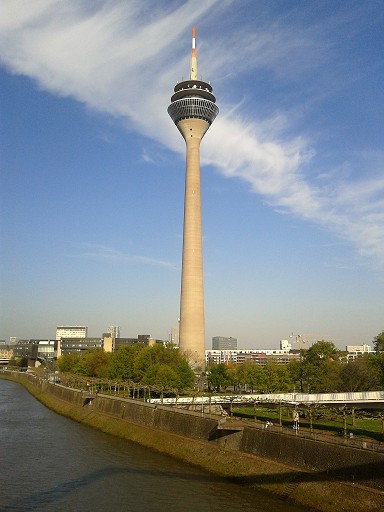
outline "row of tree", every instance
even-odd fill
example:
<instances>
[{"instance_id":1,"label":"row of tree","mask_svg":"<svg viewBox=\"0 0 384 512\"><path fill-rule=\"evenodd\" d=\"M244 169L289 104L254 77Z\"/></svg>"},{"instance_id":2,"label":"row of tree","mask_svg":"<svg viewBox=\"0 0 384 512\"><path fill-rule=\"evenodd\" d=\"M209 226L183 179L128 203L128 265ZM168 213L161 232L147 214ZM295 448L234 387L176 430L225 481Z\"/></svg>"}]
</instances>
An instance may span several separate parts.
<instances>
[{"instance_id":1,"label":"row of tree","mask_svg":"<svg viewBox=\"0 0 384 512\"><path fill-rule=\"evenodd\" d=\"M374 338L375 353L366 354L353 360L348 360L345 352L339 350L333 343L325 341L316 342L307 350L301 350L300 358L291 362L286 366L282 366L271 360L263 367L248 363L241 365L220 365L212 366L209 370L209 383L214 390L221 391L231 389L237 393L246 390L257 393L281 393L294 391L308 393L351 392L377 390L384 389L384 331Z\"/></svg>"},{"instance_id":2,"label":"row of tree","mask_svg":"<svg viewBox=\"0 0 384 512\"><path fill-rule=\"evenodd\" d=\"M187 361L177 349L158 344L153 346L146 346L142 344L138 344L131 346L124 346L112 354L100 349L91 350L82 355L74 354L67 354L60 357L56 363L57 369L62 372L103 379L112 379L128 381L145 385L176 389L181 391L194 386L195 376Z\"/></svg>"},{"instance_id":3,"label":"row of tree","mask_svg":"<svg viewBox=\"0 0 384 512\"><path fill-rule=\"evenodd\" d=\"M212 392L232 391L237 392L267 393L302 392L307 393L364 391L384 389L384 331L373 339L375 352L350 361L346 359L346 353L338 350L333 343L325 341L316 342L308 350L301 350L300 358L293 361L286 366L271 360L263 367L251 363L222 365L213 365L207 368L205 373L196 376L185 358L176 347L162 345L146 346L142 344L122 347L114 353L108 353L101 349L89 351L82 355L74 354L63 355L56 362L57 369L65 373L103 379L115 379L119 381L128 381L145 386L155 386L161 389L172 389L181 392L195 388L207 388Z\"/></svg>"}]
</instances>

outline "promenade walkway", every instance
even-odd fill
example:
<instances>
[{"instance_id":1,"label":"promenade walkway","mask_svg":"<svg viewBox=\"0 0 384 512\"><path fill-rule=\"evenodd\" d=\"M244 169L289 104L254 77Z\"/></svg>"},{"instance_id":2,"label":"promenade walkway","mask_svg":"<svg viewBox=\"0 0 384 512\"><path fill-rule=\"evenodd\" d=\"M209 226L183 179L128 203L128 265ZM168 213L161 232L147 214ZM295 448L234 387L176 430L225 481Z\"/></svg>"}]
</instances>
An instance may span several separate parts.
<instances>
[{"instance_id":1,"label":"promenade walkway","mask_svg":"<svg viewBox=\"0 0 384 512\"><path fill-rule=\"evenodd\" d=\"M296 393L274 394L252 394L195 396L191 397L178 397L158 399L151 399L151 403L161 403L169 405L206 404L219 404L223 406L227 404L265 404L269 403L280 404L284 404L294 406L300 406L323 405L332 407L337 406L346 406L353 407L357 409L375 408L379 409L384 407L384 391L372 391L368 392L328 393L310 394Z\"/></svg>"}]
</instances>

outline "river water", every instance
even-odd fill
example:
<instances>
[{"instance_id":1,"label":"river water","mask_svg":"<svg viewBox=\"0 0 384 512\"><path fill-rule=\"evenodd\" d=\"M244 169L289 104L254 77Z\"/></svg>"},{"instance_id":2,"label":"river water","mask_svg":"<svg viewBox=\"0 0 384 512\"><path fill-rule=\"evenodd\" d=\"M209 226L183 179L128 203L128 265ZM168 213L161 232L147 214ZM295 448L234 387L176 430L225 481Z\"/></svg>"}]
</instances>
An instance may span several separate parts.
<instances>
[{"instance_id":1,"label":"river water","mask_svg":"<svg viewBox=\"0 0 384 512\"><path fill-rule=\"evenodd\" d=\"M103 433L56 414L45 407L18 384L0 378L0 511L89 512L103 511L114 512L230 512L296 512L302 509L273 497L226 481L199 469L130 442Z\"/></svg>"}]
</instances>

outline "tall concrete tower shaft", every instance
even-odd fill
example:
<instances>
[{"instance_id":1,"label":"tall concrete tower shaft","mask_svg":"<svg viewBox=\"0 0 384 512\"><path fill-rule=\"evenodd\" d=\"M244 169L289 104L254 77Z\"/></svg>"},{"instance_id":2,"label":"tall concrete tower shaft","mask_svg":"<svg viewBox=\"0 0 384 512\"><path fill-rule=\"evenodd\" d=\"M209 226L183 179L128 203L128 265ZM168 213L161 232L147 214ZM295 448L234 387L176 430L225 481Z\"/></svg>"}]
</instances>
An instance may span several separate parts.
<instances>
[{"instance_id":1,"label":"tall concrete tower shaft","mask_svg":"<svg viewBox=\"0 0 384 512\"><path fill-rule=\"evenodd\" d=\"M180 82L175 86L168 112L185 140L186 146L186 168L184 214L180 314L180 325L179 342L180 350L187 355L192 365L199 366L204 364L205 348L203 272L202 239L200 188L200 144L201 140L218 113L218 108L215 104L216 99L212 93L212 87L207 83L197 79L197 65L195 49L195 29L192 28L192 50L190 64L190 75L189 80Z\"/></svg>"}]
</instances>

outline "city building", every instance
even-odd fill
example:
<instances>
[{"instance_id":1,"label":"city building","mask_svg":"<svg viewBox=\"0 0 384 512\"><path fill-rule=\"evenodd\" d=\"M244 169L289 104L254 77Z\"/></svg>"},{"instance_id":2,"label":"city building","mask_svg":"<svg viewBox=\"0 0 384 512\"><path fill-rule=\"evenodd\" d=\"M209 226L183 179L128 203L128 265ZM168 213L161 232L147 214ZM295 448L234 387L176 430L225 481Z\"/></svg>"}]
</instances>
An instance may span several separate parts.
<instances>
[{"instance_id":1,"label":"city building","mask_svg":"<svg viewBox=\"0 0 384 512\"><path fill-rule=\"evenodd\" d=\"M118 350L120 347L125 346L130 346L140 344L151 346L156 344L157 343L165 343L161 340L156 340L152 338L149 334L140 334L135 338L116 338L115 341L114 346L114 350Z\"/></svg>"},{"instance_id":2,"label":"city building","mask_svg":"<svg viewBox=\"0 0 384 512\"><path fill-rule=\"evenodd\" d=\"M60 340L62 338L86 338L88 335L88 327L84 326L57 326L56 331L56 340Z\"/></svg>"},{"instance_id":3,"label":"city building","mask_svg":"<svg viewBox=\"0 0 384 512\"><path fill-rule=\"evenodd\" d=\"M28 361L27 365L34 367L38 356L38 340L24 339L26 340L20 339L13 347L13 355L15 359L27 359Z\"/></svg>"},{"instance_id":4,"label":"city building","mask_svg":"<svg viewBox=\"0 0 384 512\"><path fill-rule=\"evenodd\" d=\"M287 340L280 340L280 349L283 350L288 350L288 351L292 349L292 344Z\"/></svg>"},{"instance_id":5,"label":"city building","mask_svg":"<svg viewBox=\"0 0 384 512\"><path fill-rule=\"evenodd\" d=\"M99 348L103 348L103 339L99 338L83 337L62 337L58 340L57 353L57 358L67 354L81 354L87 351Z\"/></svg>"},{"instance_id":6,"label":"city building","mask_svg":"<svg viewBox=\"0 0 384 512\"><path fill-rule=\"evenodd\" d=\"M217 336L212 338L212 349L215 350L237 350L237 339L238 338Z\"/></svg>"},{"instance_id":7,"label":"city building","mask_svg":"<svg viewBox=\"0 0 384 512\"><path fill-rule=\"evenodd\" d=\"M252 363L261 366L265 366L269 360L282 365L287 365L290 361L299 359L300 355L296 353L293 353L288 350L254 350L250 349L228 350L212 350L214 349L205 351L206 365L227 364L237 364Z\"/></svg>"},{"instance_id":8,"label":"city building","mask_svg":"<svg viewBox=\"0 0 384 512\"><path fill-rule=\"evenodd\" d=\"M56 358L57 354L57 344L58 344L57 340L38 340L38 349L37 358L46 361L44 362L52 361Z\"/></svg>"},{"instance_id":9,"label":"city building","mask_svg":"<svg viewBox=\"0 0 384 512\"><path fill-rule=\"evenodd\" d=\"M366 344L362 344L364 345L348 345L346 346L347 358L349 360L353 360L359 357L361 357L365 354L369 354L372 353L372 349L370 345Z\"/></svg>"},{"instance_id":10,"label":"city building","mask_svg":"<svg viewBox=\"0 0 384 512\"><path fill-rule=\"evenodd\" d=\"M57 354L57 340L41 339L18 339L18 341L10 346L12 349L14 358L28 359L28 366L34 367L37 361L48 363L56 358Z\"/></svg>"},{"instance_id":11,"label":"city building","mask_svg":"<svg viewBox=\"0 0 384 512\"><path fill-rule=\"evenodd\" d=\"M189 79L176 84L168 110L170 116L184 138L186 145L186 168L184 210L183 241L181 283L179 348L188 358L192 366L204 366L205 344L203 270L201 214L200 187L200 143L204 135L218 114L218 108L215 104L216 100L213 94L211 84L198 80L195 46L195 28L192 28L192 49L190 62Z\"/></svg>"},{"instance_id":12,"label":"city building","mask_svg":"<svg viewBox=\"0 0 384 512\"><path fill-rule=\"evenodd\" d=\"M178 347L179 345L179 320L177 324L171 328L171 332L169 336L169 342Z\"/></svg>"},{"instance_id":13,"label":"city building","mask_svg":"<svg viewBox=\"0 0 384 512\"><path fill-rule=\"evenodd\" d=\"M9 361L14 357L13 350L14 346L13 345L1 344L0 347L0 365L3 366L8 365Z\"/></svg>"},{"instance_id":14,"label":"city building","mask_svg":"<svg viewBox=\"0 0 384 512\"><path fill-rule=\"evenodd\" d=\"M130 346L137 345L139 342L138 338L115 338L114 343L114 351L116 351L123 346Z\"/></svg>"},{"instance_id":15,"label":"city building","mask_svg":"<svg viewBox=\"0 0 384 512\"><path fill-rule=\"evenodd\" d=\"M120 338L121 336L120 331L120 327L118 326L109 326L107 330L107 332L111 334L113 338Z\"/></svg>"},{"instance_id":16,"label":"city building","mask_svg":"<svg viewBox=\"0 0 384 512\"><path fill-rule=\"evenodd\" d=\"M103 343L103 347L105 352L114 352L115 348L115 339L110 332L106 333L103 333L102 337Z\"/></svg>"}]
</instances>

